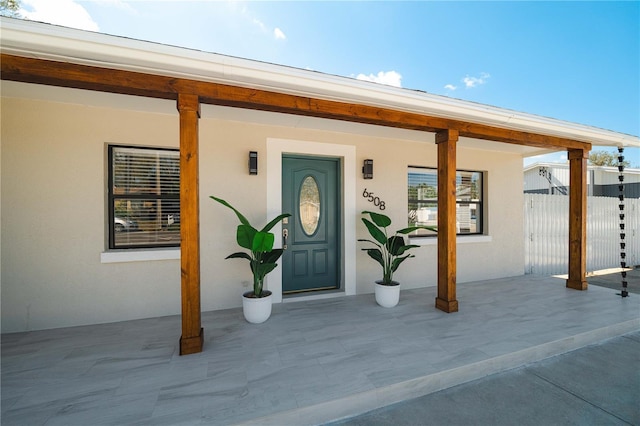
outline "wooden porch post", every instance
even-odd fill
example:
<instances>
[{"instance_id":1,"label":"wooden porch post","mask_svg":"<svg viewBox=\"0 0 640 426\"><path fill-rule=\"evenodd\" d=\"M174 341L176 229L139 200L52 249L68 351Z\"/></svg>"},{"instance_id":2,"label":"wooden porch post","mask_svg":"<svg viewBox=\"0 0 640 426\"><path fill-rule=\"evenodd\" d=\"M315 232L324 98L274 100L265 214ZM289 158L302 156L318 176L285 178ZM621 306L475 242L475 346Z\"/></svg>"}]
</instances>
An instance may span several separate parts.
<instances>
[{"instance_id":1,"label":"wooden porch post","mask_svg":"<svg viewBox=\"0 0 640 426\"><path fill-rule=\"evenodd\" d=\"M587 290L586 271L586 251L587 243L586 239L587 205L587 167L588 151L581 149L568 149L568 155L570 166L569 222L569 257L568 278L566 282L566 287L578 290Z\"/></svg>"},{"instance_id":2,"label":"wooden porch post","mask_svg":"<svg viewBox=\"0 0 640 426\"><path fill-rule=\"evenodd\" d=\"M435 304L437 308L445 312L449 313L458 311L458 302L456 298L456 145L459 135L457 130L450 129L436 133L436 141L438 148L438 241L438 293Z\"/></svg>"},{"instance_id":3,"label":"wooden porch post","mask_svg":"<svg viewBox=\"0 0 640 426\"><path fill-rule=\"evenodd\" d=\"M191 94L179 94L177 103L180 119L180 170L181 248L181 293L182 315L182 334L180 340L180 355L184 355L201 352L203 344L203 330L201 326L200 280L199 209L199 156L198 121L200 114L200 105L198 96Z\"/></svg>"}]
</instances>

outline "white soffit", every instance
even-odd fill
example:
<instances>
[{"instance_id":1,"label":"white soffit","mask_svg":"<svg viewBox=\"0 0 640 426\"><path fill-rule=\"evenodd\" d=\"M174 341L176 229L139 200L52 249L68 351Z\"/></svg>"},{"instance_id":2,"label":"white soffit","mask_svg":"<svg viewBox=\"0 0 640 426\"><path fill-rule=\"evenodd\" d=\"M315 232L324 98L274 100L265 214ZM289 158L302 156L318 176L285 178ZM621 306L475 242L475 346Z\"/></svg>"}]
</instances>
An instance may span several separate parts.
<instances>
[{"instance_id":1,"label":"white soffit","mask_svg":"<svg viewBox=\"0 0 640 426\"><path fill-rule=\"evenodd\" d=\"M640 141L638 137L584 125L518 112L451 98L316 72L172 46L23 20L1 17L1 53L176 77L276 91L296 95L383 107L519 130L586 141L594 145L617 146L640 146Z\"/></svg>"}]
</instances>

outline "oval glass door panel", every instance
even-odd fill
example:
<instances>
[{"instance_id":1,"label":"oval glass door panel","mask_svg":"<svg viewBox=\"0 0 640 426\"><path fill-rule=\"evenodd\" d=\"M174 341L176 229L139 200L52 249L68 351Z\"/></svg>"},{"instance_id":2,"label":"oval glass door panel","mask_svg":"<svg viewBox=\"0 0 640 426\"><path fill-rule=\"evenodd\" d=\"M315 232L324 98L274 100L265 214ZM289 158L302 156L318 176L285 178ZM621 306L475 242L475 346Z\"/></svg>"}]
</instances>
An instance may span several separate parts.
<instances>
[{"instance_id":1,"label":"oval glass door panel","mask_svg":"<svg viewBox=\"0 0 640 426\"><path fill-rule=\"evenodd\" d=\"M300 222L305 233L309 236L314 234L318 227L320 216L320 194L318 185L313 176L307 176L303 181L300 188L299 201L299 206Z\"/></svg>"}]
</instances>

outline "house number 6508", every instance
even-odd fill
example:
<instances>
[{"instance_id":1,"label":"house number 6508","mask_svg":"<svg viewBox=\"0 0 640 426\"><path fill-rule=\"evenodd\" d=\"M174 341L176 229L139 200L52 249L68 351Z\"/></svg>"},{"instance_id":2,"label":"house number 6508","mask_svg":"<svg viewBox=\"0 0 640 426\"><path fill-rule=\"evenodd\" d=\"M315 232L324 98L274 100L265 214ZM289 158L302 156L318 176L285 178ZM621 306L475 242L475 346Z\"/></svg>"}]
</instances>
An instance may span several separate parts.
<instances>
[{"instance_id":1,"label":"house number 6508","mask_svg":"<svg viewBox=\"0 0 640 426\"><path fill-rule=\"evenodd\" d=\"M362 195L365 198L370 202L371 202L377 207L381 210L385 210L386 206L384 201L380 200L380 198L376 196L372 195L375 193L369 191L365 188Z\"/></svg>"}]
</instances>

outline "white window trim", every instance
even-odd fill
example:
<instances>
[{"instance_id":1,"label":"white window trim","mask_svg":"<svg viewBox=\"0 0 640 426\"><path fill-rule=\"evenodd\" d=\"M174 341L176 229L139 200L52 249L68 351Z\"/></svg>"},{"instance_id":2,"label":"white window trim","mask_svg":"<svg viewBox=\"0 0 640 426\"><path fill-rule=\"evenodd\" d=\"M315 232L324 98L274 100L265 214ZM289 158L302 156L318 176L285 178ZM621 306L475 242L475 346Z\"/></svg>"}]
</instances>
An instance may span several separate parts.
<instances>
[{"instance_id":1,"label":"white window trim","mask_svg":"<svg viewBox=\"0 0 640 426\"><path fill-rule=\"evenodd\" d=\"M170 249L158 249L136 250L126 249L128 250L106 251L101 253L101 263L105 264L112 263L139 262L173 260L180 260L181 256L181 248L172 248Z\"/></svg>"}]
</instances>

